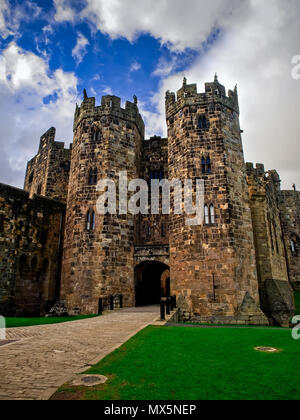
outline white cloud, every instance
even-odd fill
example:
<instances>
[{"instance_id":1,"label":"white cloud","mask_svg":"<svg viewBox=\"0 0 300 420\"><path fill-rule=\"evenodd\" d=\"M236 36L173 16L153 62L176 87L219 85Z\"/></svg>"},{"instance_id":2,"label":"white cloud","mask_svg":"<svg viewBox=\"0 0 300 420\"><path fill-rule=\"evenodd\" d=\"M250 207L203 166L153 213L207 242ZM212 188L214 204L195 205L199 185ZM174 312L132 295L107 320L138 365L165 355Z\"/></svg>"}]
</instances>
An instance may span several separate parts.
<instances>
[{"instance_id":1,"label":"white cloud","mask_svg":"<svg viewBox=\"0 0 300 420\"><path fill-rule=\"evenodd\" d=\"M158 1L140 0L86 0L87 5L80 14L81 18L86 19L97 29L107 34L113 39L122 37L126 38L130 41L134 41L140 33L148 33L160 40L162 44L167 44L174 50L184 50L186 47L200 49L202 43L206 41L213 28L217 26L225 26L232 20L232 14L240 13L246 13L248 5L248 0L190 0L186 3L181 0L162 0Z\"/></svg>"},{"instance_id":2,"label":"white cloud","mask_svg":"<svg viewBox=\"0 0 300 420\"><path fill-rule=\"evenodd\" d=\"M282 177L284 187L289 189L294 181L300 188L300 175L299 166L300 144L299 140L300 130L299 108L300 82L292 79L291 74L292 67L291 62L292 57L300 53L300 28L299 24L300 16L300 4L298 0L287 0L283 2L279 0L251 0L247 15L236 16L222 37L205 55L201 55L197 61L188 69L184 72L168 77L161 82L160 92L153 97L159 113L164 116L164 95L166 90L176 90L181 86L183 76L187 76L190 83L198 82L198 91L204 91L204 82L213 80L214 73L218 71L220 82L224 84L227 89L232 88L238 82L241 113L241 123L244 130L243 140L246 160L265 163L267 169L277 169ZM160 127L165 131L165 123Z\"/></svg>"},{"instance_id":3,"label":"white cloud","mask_svg":"<svg viewBox=\"0 0 300 420\"><path fill-rule=\"evenodd\" d=\"M0 106L1 110L0 119L1 130L0 143L1 152L0 165L0 181L18 186L22 186L26 163L30 159L36 154L40 136L51 126L55 125L57 129L58 139L71 143L73 117L75 104L77 97L77 79L73 73L67 73L60 69L51 72L46 61L40 57L19 47L13 41L0 55Z\"/></svg>"},{"instance_id":4,"label":"white cloud","mask_svg":"<svg viewBox=\"0 0 300 420\"><path fill-rule=\"evenodd\" d=\"M160 58L160 59L155 70L152 74L154 76L161 77L165 77L171 74L174 69L175 69L176 65L177 58L176 56L172 56L170 60L168 60L164 57Z\"/></svg>"},{"instance_id":5,"label":"white cloud","mask_svg":"<svg viewBox=\"0 0 300 420\"><path fill-rule=\"evenodd\" d=\"M78 66L81 63L84 57L87 53L87 49L90 44L88 40L82 33L78 32L77 35L77 41L75 46L72 51L72 56L75 60Z\"/></svg>"},{"instance_id":6,"label":"white cloud","mask_svg":"<svg viewBox=\"0 0 300 420\"><path fill-rule=\"evenodd\" d=\"M113 95L113 91L112 91L111 87L107 87L102 91L107 95Z\"/></svg>"},{"instance_id":7,"label":"white cloud","mask_svg":"<svg viewBox=\"0 0 300 420\"><path fill-rule=\"evenodd\" d=\"M73 8L72 7L71 0L54 0L54 5L56 10L55 19L58 22L70 21L74 21L76 16L76 14Z\"/></svg>"},{"instance_id":8,"label":"white cloud","mask_svg":"<svg viewBox=\"0 0 300 420\"><path fill-rule=\"evenodd\" d=\"M141 64L136 61L135 61L131 64L130 68L130 72L132 72L139 71L141 68Z\"/></svg>"},{"instance_id":9,"label":"white cloud","mask_svg":"<svg viewBox=\"0 0 300 420\"><path fill-rule=\"evenodd\" d=\"M7 38L8 35L12 33L11 32L7 26L6 18L9 12L9 8L7 0L0 0L0 34L3 38Z\"/></svg>"}]
</instances>

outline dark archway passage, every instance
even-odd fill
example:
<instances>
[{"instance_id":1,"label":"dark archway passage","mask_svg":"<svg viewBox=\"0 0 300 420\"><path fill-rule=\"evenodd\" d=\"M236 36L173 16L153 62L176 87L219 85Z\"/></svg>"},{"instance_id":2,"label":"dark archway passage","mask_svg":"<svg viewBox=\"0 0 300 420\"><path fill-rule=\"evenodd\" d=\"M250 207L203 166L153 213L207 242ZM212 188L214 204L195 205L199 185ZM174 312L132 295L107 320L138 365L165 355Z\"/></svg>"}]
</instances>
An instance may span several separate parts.
<instances>
[{"instance_id":1,"label":"dark archway passage","mask_svg":"<svg viewBox=\"0 0 300 420\"><path fill-rule=\"evenodd\" d=\"M154 304L158 304L162 296L165 296L164 277L166 277L166 271L169 277L169 267L163 263L157 262L145 262L135 267L135 280L136 302L136 306L141 306Z\"/></svg>"}]
</instances>

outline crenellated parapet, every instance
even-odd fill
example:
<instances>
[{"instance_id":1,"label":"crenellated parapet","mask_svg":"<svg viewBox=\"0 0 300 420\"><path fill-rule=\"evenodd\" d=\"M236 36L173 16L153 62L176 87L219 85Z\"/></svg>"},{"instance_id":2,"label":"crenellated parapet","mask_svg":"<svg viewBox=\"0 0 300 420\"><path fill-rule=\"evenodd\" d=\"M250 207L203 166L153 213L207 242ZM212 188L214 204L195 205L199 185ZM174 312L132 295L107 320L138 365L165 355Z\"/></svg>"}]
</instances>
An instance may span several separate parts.
<instances>
[{"instance_id":1,"label":"crenellated parapet","mask_svg":"<svg viewBox=\"0 0 300 420\"><path fill-rule=\"evenodd\" d=\"M168 91L166 93L166 115L167 119L172 117L186 106L200 106L204 107L208 104L215 105L219 104L230 109L238 114L239 114L239 107L237 87L233 90L229 90L227 95L224 86L219 83L217 76L215 76L214 82L209 83L205 83L205 93L198 93L197 88L197 84L187 84L186 78L184 78L183 85L176 93Z\"/></svg>"},{"instance_id":2,"label":"crenellated parapet","mask_svg":"<svg viewBox=\"0 0 300 420\"><path fill-rule=\"evenodd\" d=\"M119 97L108 95L102 97L100 106L96 106L96 97L88 97L85 93L84 99L80 107L77 104L74 117L74 131L78 126L84 119L91 119L95 120L99 119L104 116L111 116L115 118L120 119L127 121L136 125L139 132L142 137L144 137L145 128L143 120L139 112L137 104L137 99L134 95L134 102L126 101L125 108L121 108L121 100Z\"/></svg>"}]
</instances>

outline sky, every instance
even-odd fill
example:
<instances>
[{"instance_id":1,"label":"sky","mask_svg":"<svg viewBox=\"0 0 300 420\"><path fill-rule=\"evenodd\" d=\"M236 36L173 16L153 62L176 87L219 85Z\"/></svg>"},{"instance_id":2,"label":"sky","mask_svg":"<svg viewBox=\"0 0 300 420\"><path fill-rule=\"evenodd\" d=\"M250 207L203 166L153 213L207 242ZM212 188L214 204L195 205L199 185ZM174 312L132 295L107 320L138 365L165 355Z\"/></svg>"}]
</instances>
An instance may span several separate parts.
<instances>
[{"instance_id":1,"label":"sky","mask_svg":"<svg viewBox=\"0 0 300 420\"><path fill-rule=\"evenodd\" d=\"M300 154L300 65L300 4L298 0L67 0L0 0L0 182L22 187L27 162L37 153L40 136L52 126L57 128L57 141L72 142L72 127L75 105L81 103L83 88L87 90L89 96L95 96L99 105L102 95L111 94L121 97L123 103L137 95L140 111L146 123L146 136L157 135L166 136L164 101L166 90L176 91L181 87L183 77L187 77L189 83L198 83L198 92L204 91L204 83L212 81L216 72L220 81L228 90L238 84L245 160L265 164L266 170L277 169L281 177L283 189L291 189L293 182L300 188L299 158Z\"/></svg>"}]
</instances>

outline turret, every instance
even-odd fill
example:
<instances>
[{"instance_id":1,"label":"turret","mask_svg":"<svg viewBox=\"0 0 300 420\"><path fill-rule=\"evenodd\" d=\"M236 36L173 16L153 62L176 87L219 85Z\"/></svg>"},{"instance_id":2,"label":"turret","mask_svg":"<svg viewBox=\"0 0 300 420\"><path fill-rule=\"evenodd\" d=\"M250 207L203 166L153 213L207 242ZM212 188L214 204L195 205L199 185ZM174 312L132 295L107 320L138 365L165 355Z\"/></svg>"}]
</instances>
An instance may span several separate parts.
<instances>
[{"instance_id":1,"label":"turret","mask_svg":"<svg viewBox=\"0 0 300 420\"><path fill-rule=\"evenodd\" d=\"M171 289L178 297L184 311L189 307L191 318L198 321L229 322L248 316L247 322L267 323L259 307L259 298L250 208L239 120L239 110L237 88L228 93L215 75L214 81L205 85L205 93L198 93L196 84L188 84L185 78L182 87L175 93L166 92L166 112L168 132L169 179L192 179L195 186L197 178L204 181L204 219L198 226L187 226L185 218L180 215L170 214L170 247ZM250 297L253 304L247 316L243 311Z\"/></svg>"},{"instance_id":2,"label":"turret","mask_svg":"<svg viewBox=\"0 0 300 420\"><path fill-rule=\"evenodd\" d=\"M226 107L239 114L239 108L237 87L228 91L228 95L226 95L226 91L224 86L220 84L217 77L215 77L214 82L209 83L205 83L205 93L198 93L197 88L197 84L187 84L186 77L184 79L182 87L178 90L176 96L174 92L167 91L166 96L166 114L167 120L186 106L203 106L209 102L217 106L217 105Z\"/></svg>"},{"instance_id":3,"label":"turret","mask_svg":"<svg viewBox=\"0 0 300 420\"><path fill-rule=\"evenodd\" d=\"M62 296L67 300L69 309L79 308L82 313L98 313L99 298L106 302L113 296L123 296L123 306L134 306L134 273L132 264L134 252L134 216L100 214L97 210L97 201L102 192L97 191L98 181L110 179L118 186L120 172L127 172L128 180L139 178L144 132L144 123L139 113L136 96L133 102L126 101L125 109L121 107L121 99L110 94L102 97L100 106L96 106L96 98L89 98L85 90L82 105L76 107L74 122L74 140L73 144L66 218L66 231L62 275Z\"/></svg>"}]
</instances>

